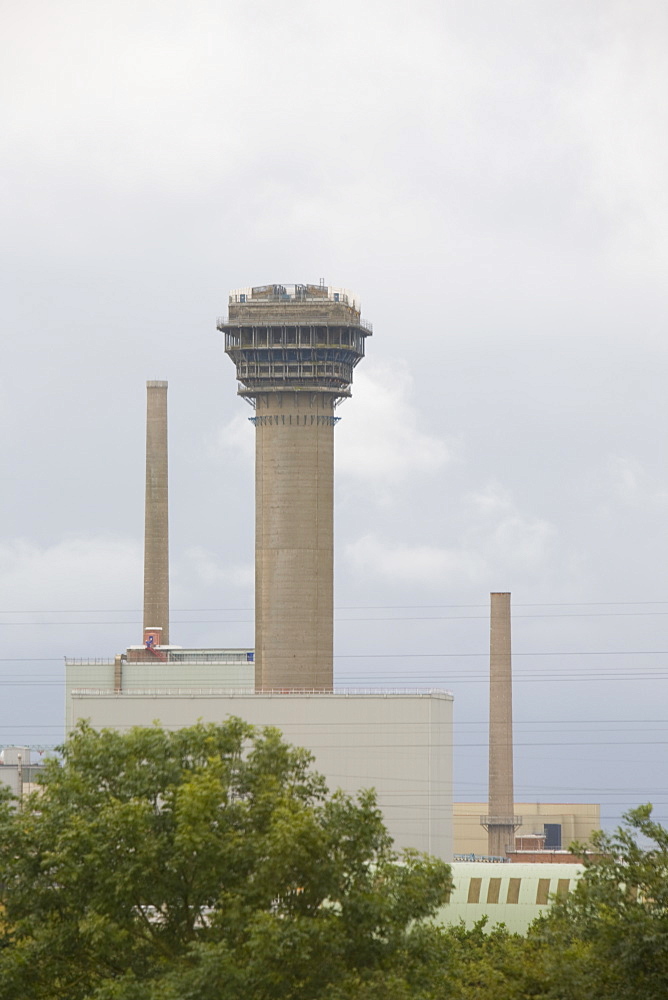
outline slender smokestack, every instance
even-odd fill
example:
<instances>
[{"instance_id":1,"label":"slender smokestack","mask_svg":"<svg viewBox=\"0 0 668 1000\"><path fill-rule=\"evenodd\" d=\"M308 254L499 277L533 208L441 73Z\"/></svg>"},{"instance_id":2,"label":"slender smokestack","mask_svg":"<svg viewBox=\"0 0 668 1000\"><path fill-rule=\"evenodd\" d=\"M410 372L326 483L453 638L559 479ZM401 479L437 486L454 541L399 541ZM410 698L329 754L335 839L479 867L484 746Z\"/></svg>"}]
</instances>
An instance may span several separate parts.
<instances>
[{"instance_id":1,"label":"slender smokestack","mask_svg":"<svg viewBox=\"0 0 668 1000\"><path fill-rule=\"evenodd\" d=\"M160 629L158 643L166 646L169 642L169 568L168 545L168 461L167 438L167 381L147 381L146 474L144 587L144 632Z\"/></svg>"},{"instance_id":2,"label":"slender smokestack","mask_svg":"<svg viewBox=\"0 0 668 1000\"><path fill-rule=\"evenodd\" d=\"M488 831L488 853L493 856L503 856L514 844L514 832L517 824L514 814L512 704L511 627L510 593L492 593L490 612L490 700L489 733L489 792L488 814L484 823Z\"/></svg>"}]
</instances>

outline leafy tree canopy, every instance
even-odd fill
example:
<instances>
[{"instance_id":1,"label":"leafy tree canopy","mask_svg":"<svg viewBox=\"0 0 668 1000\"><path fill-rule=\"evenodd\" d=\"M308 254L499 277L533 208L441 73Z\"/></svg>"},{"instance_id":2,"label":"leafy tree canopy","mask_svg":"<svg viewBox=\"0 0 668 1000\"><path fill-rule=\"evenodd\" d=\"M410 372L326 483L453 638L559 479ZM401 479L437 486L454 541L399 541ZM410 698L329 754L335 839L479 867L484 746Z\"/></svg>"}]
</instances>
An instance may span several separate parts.
<instances>
[{"instance_id":1,"label":"leafy tree canopy","mask_svg":"<svg viewBox=\"0 0 668 1000\"><path fill-rule=\"evenodd\" d=\"M578 1000L583 996L596 1000L653 1000L668 996L668 830L653 820L651 805L643 805L625 814L625 825L612 834L597 831L588 844L575 844L571 850L583 856L586 870L573 893L555 903L546 919L534 927L533 938L544 946L546 961L546 977L553 981L553 989L546 995L564 1000Z\"/></svg>"},{"instance_id":2,"label":"leafy tree canopy","mask_svg":"<svg viewBox=\"0 0 668 1000\"><path fill-rule=\"evenodd\" d=\"M257 730L237 718L221 724L200 725L171 732L157 726L120 733L79 726L62 749L62 760L48 762L42 788L17 808L0 804L0 999L5 1000L225 1000L232 998L312 1000L322 997L373 995L421 951L420 919L431 914L446 898L450 882L447 864L412 853L396 856L371 791L354 799L339 792L329 797L322 778L311 770L311 755L284 743L276 729Z\"/></svg>"}]
</instances>

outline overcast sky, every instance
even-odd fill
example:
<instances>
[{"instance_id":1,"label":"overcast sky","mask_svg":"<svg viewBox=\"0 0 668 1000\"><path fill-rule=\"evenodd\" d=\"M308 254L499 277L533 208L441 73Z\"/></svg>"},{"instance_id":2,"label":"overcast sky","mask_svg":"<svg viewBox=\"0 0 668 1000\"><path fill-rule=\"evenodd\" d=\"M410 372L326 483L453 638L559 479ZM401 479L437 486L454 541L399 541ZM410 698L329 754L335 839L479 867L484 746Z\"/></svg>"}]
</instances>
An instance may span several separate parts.
<instances>
[{"instance_id":1,"label":"overcast sky","mask_svg":"<svg viewBox=\"0 0 668 1000\"><path fill-rule=\"evenodd\" d=\"M629 807L648 800L668 820L667 758L666 325L668 242L668 7L660 0L420 0L410 3L126 0L27 0L4 6L2 52L2 283L0 598L0 741L51 745L63 738L63 655L108 657L141 639L145 381L169 380L173 641L185 645L253 645L253 429L216 327L231 288L268 282L325 282L356 291L375 330L336 429L336 674L339 685L443 687L455 693L457 798L485 799L489 591L513 592L517 800L598 801L607 827Z\"/></svg>"}]
</instances>

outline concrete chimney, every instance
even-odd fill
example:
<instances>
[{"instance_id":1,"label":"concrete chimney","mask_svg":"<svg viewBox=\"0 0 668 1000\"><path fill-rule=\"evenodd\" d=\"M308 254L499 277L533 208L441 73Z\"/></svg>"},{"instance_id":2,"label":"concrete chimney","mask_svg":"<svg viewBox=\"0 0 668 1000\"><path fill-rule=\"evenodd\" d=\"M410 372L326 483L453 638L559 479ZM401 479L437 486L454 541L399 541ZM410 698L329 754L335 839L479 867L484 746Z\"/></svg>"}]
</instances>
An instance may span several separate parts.
<instances>
[{"instance_id":1,"label":"concrete chimney","mask_svg":"<svg viewBox=\"0 0 668 1000\"><path fill-rule=\"evenodd\" d=\"M354 368L364 355L366 338L371 335L371 326L361 318L359 303L352 292L321 285L273 285L235 290L229 296L229 318L219 320L218 327L225 335L225 351L235 364L240 393L255 407L256 448L255 631L255 686L257 691L333 691L333 453L336 404L349 396Z\"/></svg>"},{"instance_id":2,"label":"concrete chimney","mask_svg":"<svg viewBox=\"0 0 668 1000\"><path fill-rule=\"evenodd\" d=\"M520 822L514 815L512 704L511 627L510 593L491 593L490 598L490 680L488 816L481 819L488 832L488 855L498 857L505 856L507 851L513 848L515 830Z\"/></svg>"},{"instance_id":3,"label":"concrete chimney","mask_svg":"<svg viewBox=\"0 0 668 1000\"><path fill-rule=\"evenodd\" d=\"M169 560L168 537L168 458L167 435L167 381L147 381L147 388L145 531L144 576L144 634L153 630L160 638L160 645L169 645Z\"/></svg>"}]
</instances>

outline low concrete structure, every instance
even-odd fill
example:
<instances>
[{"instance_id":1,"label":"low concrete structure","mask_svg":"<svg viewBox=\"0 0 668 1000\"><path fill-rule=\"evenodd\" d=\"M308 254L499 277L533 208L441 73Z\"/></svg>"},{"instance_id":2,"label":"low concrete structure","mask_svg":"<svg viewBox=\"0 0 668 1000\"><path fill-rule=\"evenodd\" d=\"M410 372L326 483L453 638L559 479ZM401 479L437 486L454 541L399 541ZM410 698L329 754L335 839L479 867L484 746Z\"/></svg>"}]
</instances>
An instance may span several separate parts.
<instances>
[{"instance_id":1,"label":"low concrete structure","mask_svg":"<svg viewBox=\"0 0 668 1000\"><path fill-rule=\"evenodd\" d=\"M255 725L278 727L288 742L309 749L315 757L314 767L325 776L330 790L340 788L350 794L369 787L375 788L386 825L398 848L413 847L449 861L452 856L452 695L437 691L414 693L401 692L273 693L236 693L214 689L182 691L160 689L157 683L153 690L115 692L111 686L99 691L72 689L70 720L87 719L97 728L108 727L125 730L135 725L150 725L155 721L168 728L178 728L200 722L218 722L235 715Z\"/></svg>"},{"instance_id":2,"label":"low concrete structure","mask_svg":"<svg viewBox=\"0 0 668 1000\"><path fill-rule=\"evenodd\" d=\"M456 925L462 922L469 930L485 916L488 921L485 930L490 931L501 922L513 933L525 934L531 923L548 909L555 897L564 896L573 890L584 869L582 865L576 864L571 856L569 863L557 869L548 864L518 864L495 862L453 862L453 887L449 903L438 911L436 922L447 925Z\"/></svg>"}]
</instances>

